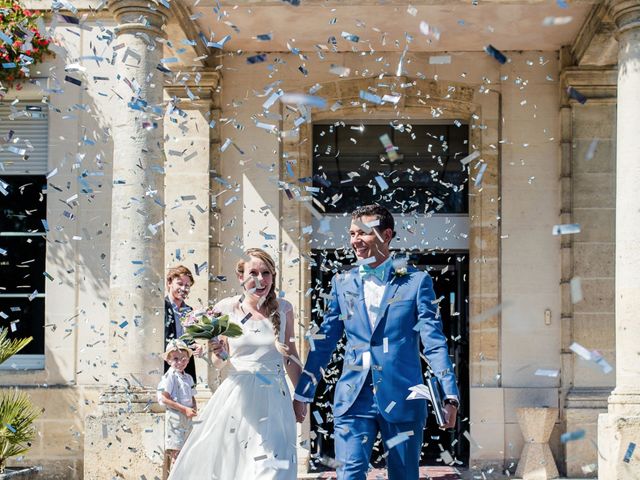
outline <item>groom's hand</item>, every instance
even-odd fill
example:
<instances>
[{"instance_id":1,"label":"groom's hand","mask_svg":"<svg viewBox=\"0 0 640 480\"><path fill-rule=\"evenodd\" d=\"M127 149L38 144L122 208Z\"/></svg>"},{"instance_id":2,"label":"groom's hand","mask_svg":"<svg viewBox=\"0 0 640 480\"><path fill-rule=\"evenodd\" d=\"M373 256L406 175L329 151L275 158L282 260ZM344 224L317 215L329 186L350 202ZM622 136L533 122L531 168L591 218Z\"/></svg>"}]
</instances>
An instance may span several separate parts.
<instances>
[{"instance_id":1,"label":"groom's hand","mask_svg":"<svg viewBox=\"0 0 640 480\"><path fill-rule=\"evenodd\" d=\"M454 428L456 423L457 411L458 410L456 406L450 403L444 405L445 416L448 422L440 429L447 430L445 429Z\"/></svg>"},{"instance_id":2,"label":"groom's hand","mask_svg":"<svg viewBox=\"0 0 640 480\"><path fill-rule=\"evenodd\" d=\"M307 404L298 400L293 400L293 407L297 423L302 423L304 420L306 416L307 412Z\"/></svg>"}]
</instances>

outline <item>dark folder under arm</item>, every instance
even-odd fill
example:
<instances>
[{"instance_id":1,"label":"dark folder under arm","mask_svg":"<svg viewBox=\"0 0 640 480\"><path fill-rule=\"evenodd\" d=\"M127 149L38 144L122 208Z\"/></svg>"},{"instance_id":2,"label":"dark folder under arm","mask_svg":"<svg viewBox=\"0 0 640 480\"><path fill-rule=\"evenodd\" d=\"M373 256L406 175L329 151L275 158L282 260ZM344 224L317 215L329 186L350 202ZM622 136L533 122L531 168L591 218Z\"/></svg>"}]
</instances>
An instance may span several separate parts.
<instances>
[{"instance_id":1,"label":"dark folder under arm","mask_svg":"<svg viewBox=\"0 0 640 480\"><path fill-rule=\"evenodd\" d=\"M432 375L426 379L426 385L429 391L432 409L439 427L443 427L447 424L444 406L444 392L439 379L434 375Z\"/></svg>"}]
</instances>

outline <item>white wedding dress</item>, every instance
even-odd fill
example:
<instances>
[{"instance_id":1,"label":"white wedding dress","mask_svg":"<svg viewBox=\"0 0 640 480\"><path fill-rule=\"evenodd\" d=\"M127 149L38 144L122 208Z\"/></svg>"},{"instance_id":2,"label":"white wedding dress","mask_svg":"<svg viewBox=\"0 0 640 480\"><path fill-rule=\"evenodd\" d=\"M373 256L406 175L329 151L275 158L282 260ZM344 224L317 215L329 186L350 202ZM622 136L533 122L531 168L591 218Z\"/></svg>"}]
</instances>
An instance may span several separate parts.
<instances>
[{"instance_id":1,"label":"white wedding dress","mask_svg":"<svg viewBox=\"0 0 640 480\"><path fill-rule=\"evenodd\" d=\"M284 374L283 356L276 350L274 330L270 319L257 320L249 319L242 325L243 333L240 337L228 339L231 354L227 362L227 376L210 399L201 414L195 418L194 428L171 471L170 480L295 480L297 476L296 441L296 425L290 393ZM216 308L230 315L231 320L241 325L242 317L235 310L239 300L235 297L221 302ZM283 326L285 322L284 306L291 307L283 302L280 309Z\"/></svg>"}]
</instances>

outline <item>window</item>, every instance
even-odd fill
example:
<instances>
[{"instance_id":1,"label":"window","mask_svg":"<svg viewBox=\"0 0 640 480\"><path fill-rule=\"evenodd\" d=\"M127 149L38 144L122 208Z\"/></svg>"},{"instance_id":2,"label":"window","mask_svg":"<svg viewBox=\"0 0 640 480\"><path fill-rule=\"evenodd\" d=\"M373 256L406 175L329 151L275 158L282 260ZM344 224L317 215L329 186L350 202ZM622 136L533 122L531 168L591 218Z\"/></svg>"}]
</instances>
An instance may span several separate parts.
<instances>
[{"instance_id":1,"label":"window","mask_svg":"<svg viewBox=\"0 0 640 480\"><path fill-rule=\"evenodd\" d=\"M9 330L9 338L33 337L33 341L15 357L15 361L7 361L0 368L12 368L15 363L20 368L44 368L44 337L46 262L46 184L48 124L46 107L42 105L17 103L13 105L0 102L0 326Z\"/></svg>"},{"instance_id":2,"label":"window","mask_svg":"<svg viewBox=\"0 0 640 480\"><path fill-rule=\"evenodd\" d=\"M457 122L449 125L407 124L394 123L378 124L337 122L330 124L315 124L313 130L313 186L320 190L319 198L326 208L325 213L341 213L350 212L354 204L361 205L376 203L382 204L395 214L404 212L462 214L468 213L468 199L467 190L468 172L459 161L468 154L468 125ZM384 135L388 136L396 154L392 160L380 139Z\"/></svg>"}]
</instances>

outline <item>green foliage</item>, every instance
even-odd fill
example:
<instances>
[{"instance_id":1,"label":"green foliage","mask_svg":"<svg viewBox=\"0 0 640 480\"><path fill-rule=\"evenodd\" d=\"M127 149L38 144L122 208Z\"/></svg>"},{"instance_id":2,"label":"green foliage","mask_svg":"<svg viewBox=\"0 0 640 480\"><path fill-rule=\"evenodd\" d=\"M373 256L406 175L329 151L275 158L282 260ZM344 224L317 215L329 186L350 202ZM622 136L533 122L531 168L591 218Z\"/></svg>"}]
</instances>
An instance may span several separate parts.
<instances>
[{"instance_id":1,"label":"green foliage","mask_svg":"<svg viewBox=\"0 0 640 480\"><path fill-rule=\"evenodd\" d=\"M189 323L184 323L185 332L180 338L189 344L196 339L204 339L208 340L221 335L229 337L237 337L243 334L241 326L229 321L229 315L216 316L204 314L197 317L193 317Z\"/></svg>"},{"instance_id":2,"label":"green foliage","mask_svg":"<svg viewBox=\"0 0 640 480\"><path fill-rule=\"evenodd\" d=\"M8 330L0 328L0 364L4 363L8 358L12 356L23 348L32 341L32 337L25 338L21 339L8 339Z\"/></svg>"},{"instance_id":3,"label":"green foliage","mask_svg":"<svg viewBox=\"0 0 640 480\"><path fill-rule=\"evenodd\" d=\"M30 447L30 442L35 438L36 430L33 423L41 413L34 407L27 394L19 392L17 387L0 392L0 473L4 472L7 460L11 457L25 453ZM32 337L21 339L7 339L8 330L0 328L0 364L23 348L31 341Z\"/></svg>"},{"instance_id":4,"label":"green foliage","mask_svg":"<svg viewBox=\"0 0 640 480\"><path fill-rule=\"evenodd\" d=\"M28 395L17 390L19 389L11 389L0 393L0 474L4 471L7 460L11 457L22 454L29 450L31 442L37 433L33 423L41 413L33 406Z\"/></svg>"}]
</instances>

